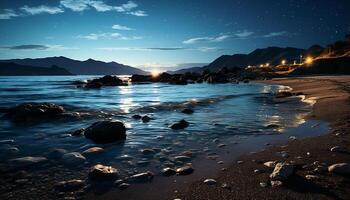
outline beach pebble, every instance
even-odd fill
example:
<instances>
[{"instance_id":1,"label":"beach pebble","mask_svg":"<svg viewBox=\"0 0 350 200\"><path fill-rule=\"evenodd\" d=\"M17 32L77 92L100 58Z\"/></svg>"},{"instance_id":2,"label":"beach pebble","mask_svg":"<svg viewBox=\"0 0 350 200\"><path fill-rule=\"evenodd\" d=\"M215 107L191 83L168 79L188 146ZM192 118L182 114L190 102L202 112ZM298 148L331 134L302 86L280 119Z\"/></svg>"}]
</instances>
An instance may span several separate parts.
<instances>
[{"instance_id":1,"label":"beach pebble","mask_svg":"<svg viewBox=\"0 0 350 200\"><path fill-rule=\"evenodd\" d=\"M224 183L221 185L222 188L227 189L231 189L231 188L228 184Z\"/></svg>"},{"instance_id":2,"label":"beach pebble","mask_svg":"<svg viewBox=\"0 0 350 200\"><path fill-rule=\"evenodd\" d=\"M99 154L104 152L104 149L99 147L94 147L90 148L82 152L82 154L87 156L90 155Z\"/></svg>"},{"instance_id":3,"label":"beach pebble","mask_svg":"<svg viewBox=\"0 0 350 200\"><path fill-rule=\"evenodd\" d=\"M216 163L220 164L224 164L224 162L223 161L219 161Z\"/></svg>"},{"instance_id":4,"label":"beach pebble","mask_svg":"<svg viewBox=\"0 0 350 200\"><path fill-rule=\"evenodd\" d=\"M278 187L283 185L283 183L282 182L278 180L276 180L272 181L274 180L270 181L271 186L274 187Z\"/></svg>"},{"instance_id":5,"label":"beach pebble","mask_svg":"<svg viewBox=\"0 0 350 200\"><path fill-rule=\"evenodd\" d=\"M29 156L25 157L17 158L9 160L10 165L15 168L22 168L39 164L41 164L48 161L47 158L43 157L36 157Z\"/></svg>"},{"instance_id":6,"label":"beach pebble","mask_svg":"<svg viewBox=\"0 0 350 200\"><path fill-rule=\"evenodd\" d=\"M107 166L99 164L96 165L90 168L88 176L92 179L114 179L118 177L119 173L117 169L112 167L113 166Z\"/></svg>"},{"instance_id":7,"label":"beach pebble","mask_svg":"<svg viewBox=\"0 0 350 200\"><path fill-rule=\"evenodd\" d=\"M217 183L216 180L212 179L206 179L205 181L204 179L204 184L209 185L215 185Z\"/></svg>"},{"instance_id":8,"label":"beach pebble","mask_svg":"<svg viewBox=\"0 0 350 200\"><path fill-rule=\"evenodd\" d=\"M315 175L307 175L304 177L308 180L315 180L319 179L319 177Z\"/></svg>"},{"instance_id":9,"label":"beach pebble","mask_svg":"<svg viewBox=\"0 0 350 200\"><path fill-rule=\"evenodd\" d=\"M226 144L218 144L217 147L221 148L226 146Z\"/></svg>"},{"instance_id":10,"label":"beach pebble","mask_svg":"<svg viewBox=\"0 0 350 200\"><path fill-rule=\"evenodd\" d=\"M162 174L165 176L170 176L176 174L176 173L175 169L168 167L166 169L165 167L162 171Z\"/></svg>"},{"instance_id":11,"label":"beach pebble","mask_svg":"<svg viewBox=\"0 0 350 200\"><path fill-rule=\"evenodd\" d=\"M294 172L294 166L288 163L277 163L273 171L270 175L271 180L275 181L276 180L283 181L288 179Z\"/></svg>"},{"instance_id":12,"label":"beach pebble","mask_svg":"<svg viewBox=\"0 0 350 200\"><path fill-rule=\"evenodd\" d=\"M256 169L255 168L254 173L259 174L260 173L264 173L264 170Z\"/></svg>"},{"instance_id":13,"label":"beach pebble","mask_svg":"<svg viewBox=\"0 0 350 200\"><path fill-rule=\"evenodd\" d=\"M259 183L260 187L263 187L264 188L268 186L269 185L265 182L261 182Z\"/></svg>"},{"instance_id":14,"label":"beach pebble","mask_svg":"<svg viewBox=\"0 0 350 200\"><path fill-rule=\"evenodd\" d=\"M334 164L328 167L328 171L331 173L333 173L343 175L350 175L350 164L348 163L336 163L338 164Z\"/></svg>"},{"instance_id":15,"label":"beach pebble","mask_svg":"<svg viewBox=\"0 0 350 200\"><path fill-rule=\"evenodd\" d=\"M79 190L80 189L84 187L85 183L83 180L73 179L74 180L62 181L60 182L55 185L55 189L62 192L73 191Z\"/></svg>"},{"instance_id":16,"label":"beach pebble","mask_svg":"<svg viewBox=\"0 0 350 200\"><path fill-rule=\"evenodd\" d=\"M153 179L154 173L153 173L149 171L145 172L133 175L130 178L129 176L129 180L133 181L137 181L141 182L150 181Z\"/></svg>"},{"instance_id":17,"label":"beach pebble","mask_svg":"<svg viewBox=\"0 0 350 200\"><path fill-rule=\"evenodd\" d=\"M297 136L290 136L289 139L294 140L298 139L295 137Z\"/></svg>"},{"instance_id":18,"label":"beach pebble","mask_svg":"<svg viewBox=\"0 0 350 200\"><path fill-rule=\"evenodd\" d=\"M84 156L77 152L69 152L71 153L67 153L62 156L62 160L65 164L70 165L82 164L83 163L87 160L86 159Z\"/></svg>"},{"instance_id":19,"label":"beach pebble","mask_svg":"<svg viewBox=\"0 0 350 200\"><path fill-rule=\"evenodd\" d=\"M347 152L345 148L343 147L337 146L335 146L331 148L330 151L333 152L341 152L339 153L344 152L342 153Z\"/></svg>"},{"instance_id":20,"label":"beach pebble","mask_svg":"<svg viewBox=\"0 0 350 200\"><path fill-rule=\"evenodd\" d=\"M86 129L85 133L85 137L92 140L96 143L109 143L126 139L126 130L125 126L122 122L118 121L101 121L93 124Z\"/></svg>"},{"instance_id":21,"label":"beach pebble","mask_svg":"<svg viewBox=\"0 0 350 200\"><path fill-rule=\"evenodd\" d=\"M277 161L268 161L264 163L265 166L270 168L274 168L276 165Z\"/></svg>"},{"instance_id":22,"label":"beach pebble","mask_svg":"<svg viewBox=\"0 0 350 200\"><path fill-rule=\"evenodd\" d=\"M235 163L239 164L243 164L245 162L240 160Z\"/></svg>"},{"instance_id":23,"label":"beach pebble","mask_svg":"<svg viewBox=\"0 0 350 200\"><path fill-rule=\"evenodd\" d=\"M188 175L192 173L193 173L194 169L193 170L192 166L186 165L188 166L184 166L176 169L176 173L180 175Z\"/></svg>"},{"instance_id":24,"label":"beach pebble","mask_svg":"<svg viewBox=\"0 0 350 200\"><path fill-rule=\"evenodd\" d=\"M126 183L122 183L117 187L121 190L124 190L128 188L130 185L131 184Z\"/></svg>"},{"instance_id":25,"label":"beach pebble","mask_svg":"<svg viewBox=\"0 0 350 200\"><path fill-rule=\"evenodd\" d=\"M175 123L171 125L170 124L170 128L175 130L187 128L189 126L189 122L187 122L187 121L183 119L181 120L180 121Z\"/></svg>"}]
</instances>

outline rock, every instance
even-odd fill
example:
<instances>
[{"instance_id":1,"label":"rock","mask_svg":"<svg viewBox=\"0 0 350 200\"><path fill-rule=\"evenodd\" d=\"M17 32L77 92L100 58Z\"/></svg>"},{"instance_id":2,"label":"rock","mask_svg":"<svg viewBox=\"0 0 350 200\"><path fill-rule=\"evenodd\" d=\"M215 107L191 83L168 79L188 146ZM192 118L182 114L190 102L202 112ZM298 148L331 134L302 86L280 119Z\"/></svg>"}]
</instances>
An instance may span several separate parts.
<instances>
[{"instance_id":1,"label":"rock","mask_svg":"<svg viewBox=\"0 0 350 200\"><path fill-rule=\"evenodd\" d=\"M69 192L78 190L84 187L85 186L85 182L83 180L73 179L74 180L62 181L60 182L55 185L55 189L62 192Z\"/></svg>"},{"instance_id":2,"label":"rock","mask_svg":"<svg viewBox=\"0 0 350 200\"><path fill-rule=\"evenodd\" d=\"M84 156L77 152L69 152L71 153L67 153L62 156L62 160L65 164L70 165L78 165L83 163L87 160L86 159Z\"/></svg>"},{"instance_id":3,"label":"rock","mask_svg":"<svg viewBox=\"0 0 350 200\"><path fill-rule=\"evenodd\" d=\"M228 184L224 183L221 185L222 188L227 189L231 189L231 188Z\"/></svg>"},{"instance_id":4,"label":"rock","mask_svg":"<svg viewBox=\"0 0 350 200\"><path fill-rule=\"evenodd\" d=\"M186 165L188 166L184 166L176 169L176 173L180 175L188 175L193 173L194 169L193 170L192 166Z\"/></svg>"},{"instance_id":5,"label":"rock","mask_svg":"<svg viewBox=\"0 0 350 200\"><path fill-rule=\"evenodd\" d=\"M63 155L67 153L67 150L58 148L52 150L48 153L47 157L48 155L48 158L56 160L60 159L64 156Z\"/></svg>"},{"instance_id":6,"label":"rock","mask_svg":"<svg viewBox=\"0 0 350 200\"><path fill-rule=\"evenodd\" d=\"M122 80L115 76L107 75L106 76L99 78L91 80L89 80L87 84L86 83L85 88L101 88L103 86L126 86L127 84L128 83L124 83Z\"/></svg>"},{"instance_id":7,"label":"rock","mask_svg":"<svg viewBox=\"0 0 350 200\"><path fill-rule=\"evenodd\" d=\"M259 183L260 187L263 187L264 188L268 186L269 185L265 182L261 182Z\"/></svg>"},{"instance_id":8,"label":"rock","mask_svg":"<svg viewBox=\"0 0 350 200\"><path fill-rule=\"evenodd\" d=\"M186 108L181 111L181 112L185 114L192 114L195 112L193 110L189 108Z\"/></svg>"},{"instance_id":9,"label":"rock","mask_svg":"<svg viewBox=\"0 0 350 200\"><path fill-rule=\"evenodd\" d=\"M226 144L218 144L217 147L221 148L226 146Z\"/></svg>"},{"instance_id":10,"label":"rock","mask_svg":"<svg viewBox=\"0 0 350 200\"><path fill-rule=\"evenodd\" d=\"M328 167L328 171L331 173L333 173L341 175L350 175L350 164L348 163L336 163L338 164L334 164Z\"/></svg>"},{"instance_id":11,"label":"rock","mask_svg":"<svg viewBox=\"0 0 350 200\"><path fill-rule=\"evenodd\" d=\"M205 181L204 179L204 184L211 185L215 185L217 183L216 180L212 179L206 179Z\"/></svg>"},{"instance_id":12,"label":"rock","mask_svg":"<svg viewBox=\"0 0 350 200\"><path fill-rule=\"evenodd\" d=\"M42 120L47 120L59 117L59 116L65 112L65 109L61 106L49 103L25 103L9 109L9 110L5 115L6 118L8 118L14 122L28 122Z\"/></svg>"},{"instance_id":13,"label":"rock","mask_svg":"<svg viewBox=\"0 0 350 200\"><path fill-rule=\"evenodd\" d=\"M337 146L335 146L331 148L330 150L331 152L335 152L344 153L348 151L343 147Z\"/></svg>"},{"instance_id":14,"label":"rock","mask_svg":"<svg viewBox=\"0 0 350 200\"><path fill-rule=\"evenodd\" d=\"M85 132L85 128L81 128L77 130L76 130L71 133L72 136L80 136Z\"/></svg>"},{"instance_id":15,"label":"rock","mask_svg":"<svg viewBox=\"0 0 350 200\"><path fill-rule=\"evenodd\" d=\"M308 180L315 180L319 179L319 177L315 175L307 175L304 177Z\"/></svg>"},{"instance_id":16,"label":"rock","mask_svg":"<svg viewBox=\"0 0 350 200\"><path fill-rule=\"evenodd\" d=\"M256 169L255 168L254 173L259 174L260 173L264 173L264 170Z\"/></svg>"},{"instance_id":17,"label":"rock","mask_svg":"<svg viewBox=\"0 0 350 200\"><path fill-rule=\"evenodd\" d=\"M277 180L273 181L271 180L270 182L272 187L278 187L283 185L283 183L281 181Z\"/></svg>"},{"instance_id":18,"label":"rock","mask_svg":"<svg viewBox=\"0 0 350 200\"><path fill-rule=\"evenodd\" d=\"M187 156L178 156L174 157L174 160L177 161L186 162L191 160L191 158Z\"/></svg>"},{"instance_id":19,"label":"rock","mask_svg":"<svg viewBox=\"0 0 350 200\"><path fill-rule=\"evenodd\" d=\"M138 120L142 118L142 116L137 114L136 114L132 116L133 119Z\"/></svg>"},{"instance_id":20,"label":"rock","mask_svg":"<svg viewBox=\"0 0 350 200\"><path fill-rule=\"evenodd\" d=\"M279 91L281 92L278 92L275 94L275 98L284 98L293 96L294 95L290 92L286 91Z\"/></svg>"},{"instance_id":21,"label":"rock","mask_svg":"<svg viewBox=\"0 0 350 200\"><path fill-rule=\"evenodd\" d=\"M134 175L129 178L131 181L146 182L151 181L153 178L154 174L152 172L148 171L146 172L145 172L137 174Z\"/></svg>"},{"instance_id":22,"label":"rock","mask_svg":"<svg viewBox=\"0 0 350 200\"><path fill-rule=\"evenodd\" d=\"M11 166L15 168L23 168L40 164L44 163L48 161L47 158L43 157L34 157L29 156L25 157L17 158L9 160Z\"/></svg>"},{"instance_id":23,"label":"rock","mask_svg":"<svg viewBox=\"0 0 350 200\"><path fill-rule=\"evenodd\" d=\"M143 149L142 148L141 153L145 155L155 154L156 152L152 149Z\"/></svg>"},{"instance_id":24,"label":"rock","mask_svg":"<svg viewBox=\"0 0 350 200\"><path fill-rule=\"evenodd\" d=\"M171 125L170 128L175 130L187 128L189 126L189 122L188 122L183 119L184 120L181 120L178 122Z\"/></svg>"},{"instance_id":25,"label":"rock","mask_svg":"<svg viewBox=\"0 0 350 200\"><path fill-rule=\"evenodd\" d=\"M93 124L85 130L85 137L92 140L96 143L109 143L126 139L126 129L123 123L119 121L101 121Z\"/></svg>"},{"instance_id":26,"label":"rock","mask_svg":"<svg viewBox=\"0 0 350 200\"><path fill-rule=\"evenodd\" d=\"M269 124L264 127L267 129L275 129L279 128L279 125L275 124Z\"/></svg>"},{"instance_id":27,"label":"rock","mask_svg":"<svg viewBox=\"0 0 350 200\"><path fill-rule=\"evenodd\" d=\"M99 179L108 180L115 179L118 177L119 173L117 169L112 167L113 166L107 166L99 164L93 166L90 170L88 175L90 179L96 180Z\"/></svg>"},{"instance_id":28,"label":"rock","mask_svg":"<svg viewBox=\"0 0 350 200\"><path fill-rule=\"evenodd\" d=\"M265 162L264 164L266 167L273 168L275 167L277 162L275 161L267 161L269 162Z\"/></svg>"},{"instance_id":29,"label":"rock","mask_svg":"<svg viewBox=\"0 0 350 200\"><path fill-rule=\"evenodd\" d=\"M0 145L6 144L10 144L14 143L14 140L12 139L8 139L4 140L0 140Z\"/></svg>"},{"instance_id":30,"label":"rock","mask_svg":"<svg viewBox=\"0 0 350 200\"><path fill-rule=\"evenodd\" d=\"M244 163L245 162L240 160L235 163L240 164Z\"/></svg>"},{"instance_id":31,"label":"rock","mask_svg":"<svg viewBox=\"0 0 350 200\"><path fill-rule=\"evenodd\" d=\"M149 122L152 118L150 118L150 117L146 115L141 118L141 119L143 123L145 123Z\"/></svg>"},{"instance_id":32,"label":"rock","mask_svg":"<svg viewBox=\"0 0 350 200\"><path fill-rule=\"evenodd\" d=\"M276 181L276 180L281 181L287 180L294 172L294 166L287 163L277 163L273 171L270 175L271 180Z\"/></svg>"},{"instance_id":33,"label":"rock","mask_svg":"<svg viewBox=\"0 0 350 200\"><path fill-rule=\"evenodd\" d=\"M126 183L122 183L117 187L121 190L124 190L128 188L130 185L131 184Z\"/></svg>"},{"instance_id":34,"label":"rock","mask_svg":"<svg viewBox=\"0 0 350 200\"><path fill-rule=\"evenodd\" d=\"M165 168L162 170L162 174L165 176L170 176L176 174L176 171L172 168L166 167L168 168Z\"/></svg>"},{"instance_id":35,"label":"rock","mask_svg":"<svg viewBox=\"0 0 350 200\"><path fill-rule=\"evenodd\" d=\"M87 156L92 155L99 154L104 152L104 149L99 147L93 147L91 148L90 148L84 151L83 152L82 154Z\"/></svg>"}]
</instances>

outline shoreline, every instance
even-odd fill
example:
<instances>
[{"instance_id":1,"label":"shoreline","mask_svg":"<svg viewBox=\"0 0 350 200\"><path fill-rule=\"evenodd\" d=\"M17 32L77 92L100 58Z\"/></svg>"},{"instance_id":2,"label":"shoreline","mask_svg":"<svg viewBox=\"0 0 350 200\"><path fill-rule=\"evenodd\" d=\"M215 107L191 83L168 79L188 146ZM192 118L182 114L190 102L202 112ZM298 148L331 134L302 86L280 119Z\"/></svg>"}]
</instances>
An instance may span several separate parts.
<instances>
[{"instance_id":1,"label":"shoreline","mask_svg":"<svg viewBox=\"0 0 350 200\"><path fill-rule=\"evenodd\" d=\"M325 121L330 124L331 129L327 134L319 136L293 140L284 142L282 146L275 145L254 154L243 155L238 158L240 164L234 164L225 171L220 172L214 176L217 183L214 185L207 185L203 183L203 179L194 182L190 186L182 195L173 196L173 198L188 199L350 199L350 183L348 177L330 174L327 170L328 166L336 163L345 162L350 162L350 153L332 152L330 150L333 146L348 147L350 143L349 129L350 125L350 106L349 102L350 94L350 76L313 76L311 77L301 77L279 78L260 82L265 83L283 85L291 87L294 92L303 92L307 100L317 101L313 106L311 115L307 118ZM297 168L295 173L283 186L277 187L269 186L269 175L274 170L263 165L263 163L268 161L281 161L292 162ZM281 157L277 152L285 152L289 155L286 157ZM306 179L305 175L313 175L314 179ZM264 182L267 186L259 186ZM253 171L259 169L259 174Z\"/></svg>"}]
</instances>

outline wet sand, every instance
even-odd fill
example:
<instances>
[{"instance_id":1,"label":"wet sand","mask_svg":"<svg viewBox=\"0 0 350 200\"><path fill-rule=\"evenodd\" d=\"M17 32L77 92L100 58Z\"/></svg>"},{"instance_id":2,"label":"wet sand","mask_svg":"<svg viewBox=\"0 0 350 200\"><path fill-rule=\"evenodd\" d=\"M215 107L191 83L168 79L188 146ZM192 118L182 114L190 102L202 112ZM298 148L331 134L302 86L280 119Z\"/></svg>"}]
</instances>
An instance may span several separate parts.
<instances>
[{"instance_id":1,"label":"wet sand","mask_svg":"<svg viewBox=\"0 0 350 200\"><path fill-rule=\"evenodd\" d=\"M194 182L187 190L173 196L168 199L218 199L222 200L227 199L350 199L350 177L331 174L326 170L328 166L336 163L345 162L350 163L350 153L331 152L330 149L335 146L345 147L349 152L350 140L350 76L317 76L313 77L287 78L273 79L262 83L276 84L289 86L293 88L293 92L301 92L305 94L306 100L315 101L313 111L308 118L312 119L323 120L329 122L331 129L329 134L301 139L291 140L286 143L282 143L271 147L256 153L244 155L238 158L240 164L236 163L231 166L225 171L220 172L216 175L212 174L207 178L213 178L218 182L214 185L207 185L203 183L203 179ZM273 187L269 185L269 175L274 170L263 165L265 161L281 161L294 162L296 169L295 173L283 186L277 187ZM307 175L314 175L316 178L309 180L304 177ZM287 153L288 157L282 157L279 152L283 152ZM260 183L267 183L266 187L260 186ZM260 173L255 173L256 168L260 170ZM224 183L227 187L222 187Z\"/></svg>"}]
</instances>

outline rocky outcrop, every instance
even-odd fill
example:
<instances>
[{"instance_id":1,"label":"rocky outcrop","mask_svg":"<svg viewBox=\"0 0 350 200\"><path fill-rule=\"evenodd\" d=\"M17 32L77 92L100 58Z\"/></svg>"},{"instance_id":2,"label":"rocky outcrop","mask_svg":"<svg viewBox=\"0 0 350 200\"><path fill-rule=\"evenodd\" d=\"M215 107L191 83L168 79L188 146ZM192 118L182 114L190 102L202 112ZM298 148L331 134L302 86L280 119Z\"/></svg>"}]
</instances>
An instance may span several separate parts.
<instances>
[{"instance_id":1,"label":"rocky outcrop","mask_svg":"<svg viewBox=\"0 0 350 200\"><path fill-rule=\"evenodd\" d=\"M93 124L85 130L85 134L84 132L85 137L92 140L96 143L109 143L127 139L126 138L126 130L125 126L122 122L118 121L101 121Z\"/></svg>"},{"instance_id":2,"label":"rocky outcrop","mask_svg":"<svg viewBox=\"0 0 350 200\"><path fill-rule=\"evenodd\" d=\"M127 84L117 77L115 76L107 75L103 77L87 81L86 86L85 84L84 88L99 88L103 86L126 86Z\"/></svg>"}]
</instances>

